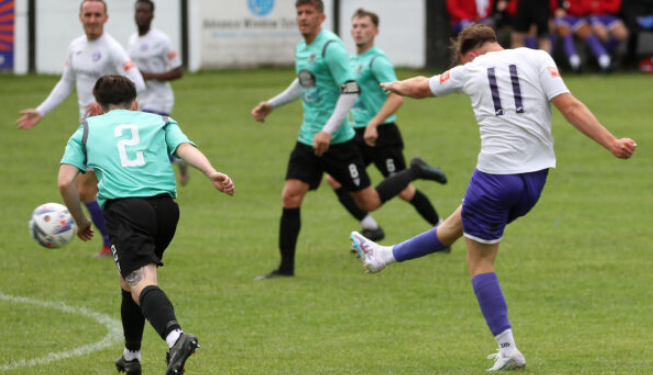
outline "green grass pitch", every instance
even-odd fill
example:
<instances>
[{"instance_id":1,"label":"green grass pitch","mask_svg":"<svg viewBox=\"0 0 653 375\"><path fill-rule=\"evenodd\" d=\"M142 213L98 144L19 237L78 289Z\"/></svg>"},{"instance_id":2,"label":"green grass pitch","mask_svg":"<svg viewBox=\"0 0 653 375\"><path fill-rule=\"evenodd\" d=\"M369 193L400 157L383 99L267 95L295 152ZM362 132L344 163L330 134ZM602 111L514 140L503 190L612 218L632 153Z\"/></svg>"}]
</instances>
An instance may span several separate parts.
<instances>
[{"instance_id":1,"label":"green grass pitch","mask_svg":"<svg viewBox=\"0 0 653 375\"><path fill-rule=\"evenodd\" d=\"M300 125L301 106L298 102L276 110L263 125L252 120L249 112L257 103L283 90L293 78L292 70L257 70L189 74L173 84L176 96L175 119L220 170L229 174L237 184L234 198L216 192L202 174L193 169L190 184L179 189L181 216L176 237L166 254L158 280L175 305L182 328L199 336L202 347L187 363L188 374L340 374L479 374L492 365L485 357L497 347L485 323L474 296L466 267L464 242L456 243L452 252L392 266L378 275L365 275L360 264L349 251L348 233L360 227L341 207L324 181L320 189L307 195L302 208L302 226L297 253L297 275L294 279L254 282L252 278L272 270L278 263L277 237L285 165ZM558 163L535 210L508 227L495 265L506 297L517 344L527 358L529 374L648 374L653 370L652 212L653 202L653 102L652 77L638 74L616 74L608 76L566 76L567 85L615 135L634 138L640 147L632 160L621 161L574 129L555 110L553 127ZM0 293L17 298L0 300L0 374L114 374L113 361L122 353L122 342L86 354L28 367L29 361L99 342L108 330L94 319L54 308L57 303L119 319L120 289L113 260L91 258L101 245L99 237L86 244L78 239L58 251L40 248L30 237L26 226L33 208L44 202L61 202L56 183L58 166L66 141L78 125L75 93L34 128L25 132L14 127L19 110L40 104L59 77L1 75L0 80L0 160L2 224L0 228ZM408 157L419 155L448 173L448 185L418 181L415 185L429 196L441 215L447 216L460 202L480 148L477 127L467 97L457 96L433 100L406 100L398 115ZM373 214L388 234L384 244L397 243L429 228L409 204L395 199ZM148 324L143 345L143 373L164 373L165 345ZM428 73L401 69L400 78ZM43 301L46 305L23 303L19 298ZM381 175L370 168L373 182L378 183Z\"/></svg>"}]
</instances>

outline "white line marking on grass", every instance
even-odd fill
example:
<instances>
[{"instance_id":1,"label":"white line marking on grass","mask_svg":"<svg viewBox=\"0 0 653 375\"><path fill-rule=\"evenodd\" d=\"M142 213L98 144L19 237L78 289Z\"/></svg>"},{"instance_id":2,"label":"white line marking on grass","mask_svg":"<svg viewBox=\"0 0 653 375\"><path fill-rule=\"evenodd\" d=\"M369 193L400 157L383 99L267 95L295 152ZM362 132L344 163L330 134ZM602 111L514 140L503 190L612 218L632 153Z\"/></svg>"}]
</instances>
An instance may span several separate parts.
<instances>
[{"instance_id":1,"label":"white line marking on grass","mask_svg":"<svg viewBox=\"0 0 653 375\"><path fill-rule=\"evenodd\" d=\"M92 311L82 307L72 307L60 302L50 302L16 296L6 295L0 291L0 300L16 303L30 304L57 310L71 314L80 315L92 319L106 327L108 331L105 337L98 342L69 350L60 352L49 353L44 357L32 359L23 359L0 365L0 371L29 367L46 364L65 359L84 355L106 348L122 340L122 326L120 322L112 318L107 315Z\"/></svg>"}]
</instances>

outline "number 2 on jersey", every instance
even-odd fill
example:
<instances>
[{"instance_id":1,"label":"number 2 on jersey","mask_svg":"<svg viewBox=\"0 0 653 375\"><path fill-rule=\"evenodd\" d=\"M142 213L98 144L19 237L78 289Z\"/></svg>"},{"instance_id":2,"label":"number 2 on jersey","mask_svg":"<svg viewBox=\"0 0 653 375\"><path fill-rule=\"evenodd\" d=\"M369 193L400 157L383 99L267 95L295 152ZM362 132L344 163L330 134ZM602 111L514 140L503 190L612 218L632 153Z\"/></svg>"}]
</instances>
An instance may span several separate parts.
<instances>
[{"instance_id":1,"label":"number 2 on jersey","mask_svg":"<svg viewBox=\"0 0 653 375\"><path fill-rule=\"evenodd\" d=\"M495 73L495 68L488 68L487 71L496 116L504 115L504 110L502 105ZM509 67L514 99L515 103L516 113L524 113L522 97L517 69L516 65L512 64Z\"/></svg>"},{"instance_id":2,"label":"number 2 on jersey","mask_svg":"<svg viewBox=\"0 0 653 375\"><path fill-rule=\"evenodd\" d=\"M117 145L120 157L122 167L133 167L146 165L145 164L144 156L142 151L135 152L135 159L129 159L127 154L126 147L129 146L137 146L140 142L140 138L138 129L135 125L130 124L126 125L120 125L115 128L114 133L115 137L121 137L123 133L123 130L131 130L131 139L122 139L118 141Z\"/></svg>"}]
</instances>

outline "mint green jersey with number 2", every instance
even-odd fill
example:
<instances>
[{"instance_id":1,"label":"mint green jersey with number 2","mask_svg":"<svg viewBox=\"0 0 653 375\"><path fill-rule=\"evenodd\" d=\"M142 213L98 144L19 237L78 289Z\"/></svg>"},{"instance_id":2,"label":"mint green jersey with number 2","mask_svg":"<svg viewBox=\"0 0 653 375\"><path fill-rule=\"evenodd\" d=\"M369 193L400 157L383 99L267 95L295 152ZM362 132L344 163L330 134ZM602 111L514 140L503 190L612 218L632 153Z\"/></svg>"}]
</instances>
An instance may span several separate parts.
<instances>
[{"instance_id":1,"label":"mint green jersey with number 2","mask_svg":"<svg viewBox=\"0 0 653 375\"><path fill-rule=\"evenodd\" d=\"M331 116L340 95L340 86L346 82L355 80L349 68L349 57L342 41L337 35L327 30L321 30L317 37L308 46L304 40L298 44L295 51L295 61L297 77L302 88L302 97L304 112L303 121L299 136L299 142L308 145L313 146L313 136L319 132ZM342 143L352 139L355 134L347 118L343 123L332 135L331 144Z\"/></svg>"},{"instance_id":2,"label":"mint green jersey with number 2","mask_svg":"<svg viewBox=\"0 0 653 375\"><path fill-rule=\"evenodd\" d=\"M175 199L177 195L175 174L168 156L173 155L180 144L185 143L192 144L173 119L150 113L118 109L99 116L90 117L86 120L88 132L85 143L83 142L85 125L81 126L68 141L61 164L70 164L85 172L86 166L93 168L99 181L98 186L98 204L103 208L108 199L140 197L150 197L166 193Z\"/></svg>"}]
</instances>

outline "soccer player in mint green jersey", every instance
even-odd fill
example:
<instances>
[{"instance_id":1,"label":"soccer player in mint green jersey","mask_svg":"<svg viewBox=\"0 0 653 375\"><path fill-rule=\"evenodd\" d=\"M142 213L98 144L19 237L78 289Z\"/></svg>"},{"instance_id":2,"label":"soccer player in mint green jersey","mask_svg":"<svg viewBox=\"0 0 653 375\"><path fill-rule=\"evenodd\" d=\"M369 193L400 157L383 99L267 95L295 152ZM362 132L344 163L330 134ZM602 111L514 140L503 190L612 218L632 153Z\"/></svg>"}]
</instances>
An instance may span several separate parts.
<instances>
[{"instance_id":1,"label":"soccer player in mint green jersey","mask_svg":"<svg viewBox=\"0 0 653 375\"><path fill-rule=\"evenodd\" d=\"M92 88L99 77L105 74L121 74L130 78L135 84L139 92L145 89L144 81L139 71L124 50L116 40L104 30L104 26L108 20L107 5L104 0L85 0L81 2L79 17L84 30L84 35L74 39L70 44L67 51L63 74L60 80L43 103L36 108L19 111L22 116L15 122L20 129L29 129L37 125L44 116L64 101L75 88L77 95L80 121L90 116L98 115L99 107L94 100L92 93ZM91 169L86 173L78 177L77 184L81 198L88 210L92 220L102 236L103 242L102 248L96 253L95 257L107 257L111 255L111 245L105 224L105 219L97 200L97 178Z\"/></svg>"},{"instance_id":2,"label":"soccer player in mint green jersey","mask_svg":"<svg viewBox=\"0 0 653 375\"><path fill-rule=\"evenodd\" d=\"M175 314L173 306L166 295L157 285L157 268L163 265L162 260L165 249L173 239L179 217L179 209L173 199L176 195L176 179L167 156L175 154L204 173L218 190L229 195L234 195L234 184L228 176L215 170L208 160L183 133L175 121L165 116L137 111L135 86L129 79L119 75L104 75L99 78L92 90L103 114L86 119L69 140L60 165L58 184L62 197L77 225L77 235L86 242L94 236L90 220L84 215L74 181L78 174L86 171L86 166L93 167L98 178L98 200L105 214L107 227L112 244L111 251L118 270L122 294L121 313L125 342L123 354L115 363L118 371L141 375L140 352L145 320L148 320L170 349L166 360L168 365L166 375L183 374L186 360L199 345L197 337L183 332Z\"/></svg>"},{"instance_id":3,"label":"soccer player in mint green jersey","mask_svg":"<svg viewBox=\"0 0 653 375\"><path fill-rule=\"evenodd\" d=\"M387 93L378 85L382 82L391 82L397 80L394 67L384 52L375 46L375 38L378 34L379 17L373 13L360 8L353 14L351 33L356 45L356 53L350 57L350 66L356 77L361 93L351 111L355 133L355 142L361 152L366 166L373 163L385 177L407 168L403 152L403 142L399 129L395 123L396 119L395 113L403 103L403 97L393 93ZM331 176L327 176L327 181L334 190L343 206L357 219L361 222L363 235L369 239L376 241L383 239L384 233L372 217L356 205L349 192ZM438 225L440 217L428 198L411 184L398 196L413 205L421 216L432 226ZM441 183L446 183L446 177L443 172Z\"/></svg>"},{"instance_id":4,"label":"soccer player in mint green jersey","mask_svg":"<svg viewBox=\"0 0 653 375\"><path fill-rule=\"evenodd\" d=\"M309 190L317 189L325 172L331 175L351 193L356 204L366 211L375 210L385 202L403 191L410 182L416 179L435 179L434 170L425 163L421 162L384 180L376 188L372 187L360 154L353 141L354 131L347 120L347 116L358 96L360 90L349 67L349 58L342 42L334 33L320 28L326 17L323 12L324 7L321 0L297 0L296 5L296 21L304 40L297 45L295 52L295 60L297 77L285 91L270 100L259 103L251 112L255 120L262 121L277 107L302 97L304 113L298 141L290 156L282 198L283 202L283 211L281 219L279 245L281 260L279 267L270 273L257 278L261 280L279 276L293 276L296 244L300 229L300 207L304 197Z\"/></svg>"}]
</instances>

